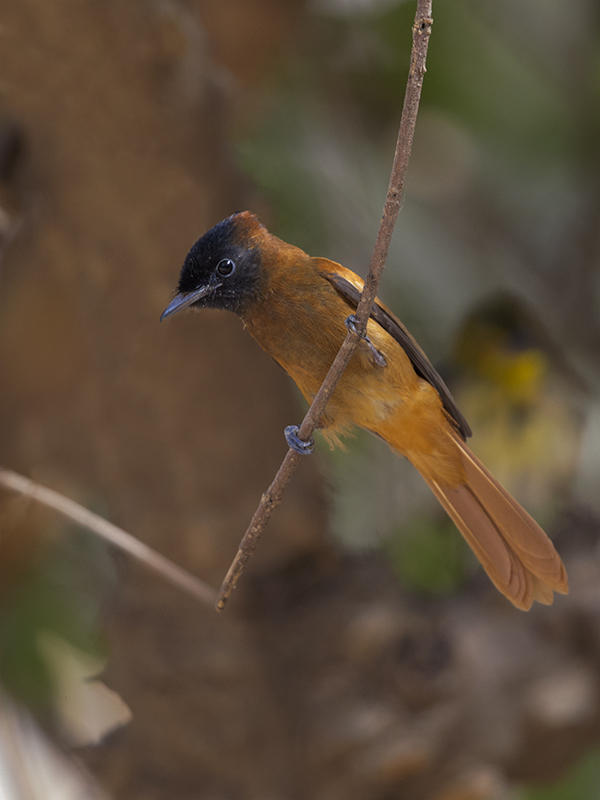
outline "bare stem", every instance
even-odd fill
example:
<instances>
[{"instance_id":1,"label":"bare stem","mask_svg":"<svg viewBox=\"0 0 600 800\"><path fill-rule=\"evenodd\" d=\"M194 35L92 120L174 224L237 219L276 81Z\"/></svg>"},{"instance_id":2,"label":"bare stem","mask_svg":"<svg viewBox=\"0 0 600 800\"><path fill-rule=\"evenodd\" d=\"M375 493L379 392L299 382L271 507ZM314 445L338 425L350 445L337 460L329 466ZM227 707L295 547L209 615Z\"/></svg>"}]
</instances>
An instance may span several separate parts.
<instances>
[{"instance_id":1,"label":"bare stem","mask_svg":"<svg viewBox=\"0 0 600 800\"><path fill-rule=\"evenodd\" d=\"M340 378L348 364L365 330L385 264L395 224L402 204L406 174L412 146L424 75L426 70L426 58L432 25L432 0L417 0L410 64L395 152L381 223L371 258L367 277L356 312L357 332L349 331L299 428L298 436L305 441L311 437ZM300 457L296 452L289 449L275 477L260 502L241 541L238 551L224 579L219 592L216 608L222 610L241 576L275 507L279 504L285 489L297 467Z\"/></svg>"},{"instance_id":2,"label":"bare stem","mask_svg":"<svg viewBox=\"0 0 600 800\"><path fill-rule=\"evenodd\" d=\"M11 491L18 493L54 510L96 534L108 542L137 559L171 583L204 603L212 606L215 601L215 592L211 587L154 550L130 534L72 500L56 492L12 471L0 468L0 485Z\"/></svg>"}]
</instances>

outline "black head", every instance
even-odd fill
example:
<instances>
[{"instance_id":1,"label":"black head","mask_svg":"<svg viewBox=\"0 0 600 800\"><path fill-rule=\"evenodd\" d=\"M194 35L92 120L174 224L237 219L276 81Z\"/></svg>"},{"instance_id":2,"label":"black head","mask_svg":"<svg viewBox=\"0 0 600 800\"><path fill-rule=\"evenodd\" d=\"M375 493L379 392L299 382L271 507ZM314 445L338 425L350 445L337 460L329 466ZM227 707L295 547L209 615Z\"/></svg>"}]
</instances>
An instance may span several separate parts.
<instances>
[{"instance_id":1,"label":"black head","mask_svg":"<svg viewBox=\"0 0 600 800\"><path fill-rule=\"evenodd\" d=\"M196 242L187 255L180 275L177 294L161 315L162 319L188 306L199 308L209 307L229 310L239 314L255 297L259 288L261 260L259 247L254 234L263 228L255 217L247 211L230 216L213 227Z\"/></svg>"}]
</instances>

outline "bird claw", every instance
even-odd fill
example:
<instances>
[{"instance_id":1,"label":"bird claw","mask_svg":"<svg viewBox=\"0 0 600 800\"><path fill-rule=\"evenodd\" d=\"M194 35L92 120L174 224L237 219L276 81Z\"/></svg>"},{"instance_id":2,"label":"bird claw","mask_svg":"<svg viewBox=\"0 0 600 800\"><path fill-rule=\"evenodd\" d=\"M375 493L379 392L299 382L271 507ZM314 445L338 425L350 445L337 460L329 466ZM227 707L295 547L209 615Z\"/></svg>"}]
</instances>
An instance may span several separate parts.
<instances>
[{"instance_id":1,"label":"bird claw","mask_svg":"<svg viewBox=\"0 0 600 800\"><path fill-rule=\"evenodd\" d=\"M360 338L364 338L365 335L360 333L358 329L358 320L355 314L350 314L345 320L345 324L348 330L350 331Z\"/></svg>"},{"instance_id":2,"label":"bird claw","mask_svg":"<svg viewBox=\"0 0 600 800\"><path fill-rule=\"evenodd\" d=\"M346 328L365 341L369 348L372 359L376 366L383 367L387 367L387 361L384 355L375 347L366 333L360 334L358 327L358 321L356 315L352 314L346 318L345 322Z\"/></svg>"},{"instance_id":3,"label":"bird claw","mask_svg":"<svg viewBox=\"0 0 600 800\"><path fill-rule=\"evenodd\" d=\"M288 446L300 455L308 455L312 453L314 448L314 441L312 438L307 441L302 440L298 435L299 427L296 425L287 425L284 430L284 435Z\"/></svg>"}]
</instances>

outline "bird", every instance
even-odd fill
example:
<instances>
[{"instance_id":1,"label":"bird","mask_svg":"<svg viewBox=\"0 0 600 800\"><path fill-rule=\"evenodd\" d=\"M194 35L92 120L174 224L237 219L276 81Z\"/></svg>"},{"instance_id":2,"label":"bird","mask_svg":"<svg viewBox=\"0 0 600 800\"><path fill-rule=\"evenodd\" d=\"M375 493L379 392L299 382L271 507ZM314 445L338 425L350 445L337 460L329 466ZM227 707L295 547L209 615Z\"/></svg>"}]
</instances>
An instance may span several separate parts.
<instances>
[{"instance_id":1,"label":"bird","mask_svg":"<svg viewBox=\"0 0 600 800\"><path fill-rule=\"evenodd\" d=\"M548 535L491 474L466 443L472 432L449 390L415 339L389 308L376 298L364 333L319 422L320 430L333 447L357 425L384 439L393 450L411 461L462 535L497 589L519 609L528 610L535 601L550 606L556 593L568 594L568 577L563 563ZM309 404L316 394L350 327L357 329L354 315L363 287L363 280L349 269L330 259L315 257L271 234L251 211L239 211L222 220L200 237L189 250L180 272L176 294L160 316L162 320L186 308L227 310L239 316L246 331L291 376ZM312 443L299 440L296 426L286 428L287 443L303 454L311 451Z\"/></svg>"},{"instance_id":2,"label":"bird","mask_svg":"<svg viewBox=\"0 0 600 800\"><path fill-rule=\"evenodd\" d=\"M511 491L518 489L520 498L528 507L542 511L547 519L562 504L575 468L582 442L584 411L589 390L586 380L572 364L555 330L546 325L543 308L537 309L523 297L511 291L496 290L480 299L463 315L445 365L452 376L454 395L477 432L478 453L500 481Z\"/></svg>"}]
</instances>

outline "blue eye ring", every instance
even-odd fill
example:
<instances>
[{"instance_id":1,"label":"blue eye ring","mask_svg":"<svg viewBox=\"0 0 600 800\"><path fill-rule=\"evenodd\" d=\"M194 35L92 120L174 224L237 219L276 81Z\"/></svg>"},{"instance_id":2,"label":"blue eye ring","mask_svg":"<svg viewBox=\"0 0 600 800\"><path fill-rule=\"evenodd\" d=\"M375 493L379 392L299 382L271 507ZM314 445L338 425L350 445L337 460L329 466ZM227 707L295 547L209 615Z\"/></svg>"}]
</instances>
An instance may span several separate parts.
<instances>
[{"instance_id":1,"label":"blue eye ring","mask_svg":"<svg viewBox=\"0 0 600 800\"><path fill-rule=\"evenodd\" d=\"M235 272L236 266L235 262L230 258L223 258L217 263L216 270L217 274L221 277L229 277Z\"/></svg>"}]
</instances>

